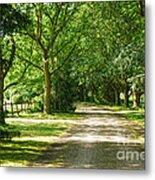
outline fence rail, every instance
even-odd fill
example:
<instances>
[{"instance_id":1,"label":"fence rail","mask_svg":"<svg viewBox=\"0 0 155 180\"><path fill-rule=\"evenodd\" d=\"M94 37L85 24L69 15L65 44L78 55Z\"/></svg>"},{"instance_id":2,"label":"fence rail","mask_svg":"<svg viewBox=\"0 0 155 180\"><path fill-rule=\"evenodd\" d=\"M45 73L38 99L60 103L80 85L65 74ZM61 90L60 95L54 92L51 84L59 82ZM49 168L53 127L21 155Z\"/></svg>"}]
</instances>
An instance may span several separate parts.
<instances>
[{"instance_id":1,"label":"fence rail","mask_svg":"<svg viewBox=\"0 0 155 180\"><path fill-rule=\"evenodd\" d=\"M8 102L4 102L3 105L4 111L7 113L11 113L12 115L16 113L19 114L19 113L25 111L26 113L29 109L30 110L34 109L34 107L36 103L32 102L28 102L16 103Z\"/></svg>"}]
</instances>

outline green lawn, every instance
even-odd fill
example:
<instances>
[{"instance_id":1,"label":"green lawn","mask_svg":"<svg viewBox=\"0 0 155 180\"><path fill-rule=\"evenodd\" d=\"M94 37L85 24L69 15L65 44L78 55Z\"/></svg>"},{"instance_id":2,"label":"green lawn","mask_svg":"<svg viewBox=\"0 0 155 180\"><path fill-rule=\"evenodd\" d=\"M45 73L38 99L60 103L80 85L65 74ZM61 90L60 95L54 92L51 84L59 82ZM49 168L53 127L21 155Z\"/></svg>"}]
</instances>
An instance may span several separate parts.
<instances>
[{"instance_id":1,"label":"green lawn","mask_svg":"<svg viewBox=\"0 0 155 180\"><path fill-rule=\"evenodd\" d=\"M55 120L59 119L64 120L78 120L80 119L82 115L79 113L59 113L45 114L40 112L36 113L21 112L19 115L17 114L12 115L10 114L7 115L7 118L19 118L34 119L46 119Z\"/></svg>"},{"instance_id":2,"label":"green lawn","mask_svg":"<svg viewBox=\"0 0 155 180\"><path fill-rule=\"evenodd\" d=\"M30 141L12 141L10 142L0 142L0 164L4 166L10 166L19 167L26 166L32 162L36 159L41 155L42 151L46 150L49 144L48 142Z\"/></svg>"},{"instance_id":3,"label":"green lawn","mask_svg":"<svg viewBox=\"0 0 155 180\"><path fill-rule=\"evenodd\" d=\"M69 125L64 123L53 123L55 124L47 123L34 123L24 122L12 121L8 123L11 125L9 126L11 126L15 129L19 131L20 131L21 135L21 137L27 137L44 136L59 136L65 131L69 128Z\"/></svg>"},{"instance_id":4,"label":"green lawn","mask_svg":"<svg viewBox=\"0 0 155 180\"><path fill-rule=\"evenodd\" d=\"M49 141L45 139L53 136L58 137L60 136L70 128L70 125L65 123L34 123L30 122L14 121L8 121L9 126L1 127L1 129L4 128L9 130L13 129L15 131L20 131L21 135L19 139L19 137L14 137L16 138L11 141L6 141L0 142L0 164L4 166L14 166L18 167L31 165L31 163L37 159L38 159L51 143L54 143L51 141ZM32 136L33 140L29 140Z\"/></svg>"}]
</instances>

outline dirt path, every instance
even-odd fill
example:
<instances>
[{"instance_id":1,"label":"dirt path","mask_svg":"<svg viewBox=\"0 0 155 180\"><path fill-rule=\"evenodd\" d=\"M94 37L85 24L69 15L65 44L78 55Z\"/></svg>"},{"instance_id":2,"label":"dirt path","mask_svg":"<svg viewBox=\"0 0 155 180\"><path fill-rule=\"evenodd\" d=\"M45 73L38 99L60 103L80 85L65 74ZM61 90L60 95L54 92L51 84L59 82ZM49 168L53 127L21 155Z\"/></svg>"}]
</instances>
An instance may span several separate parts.
<instances>
[{"instance_id":1,"label":"dirt path","mask_svg":"<svg viewBox=\"0 0 155 180\"><path fill-rule=\"evenodd\" d=\"M81 107L77 110L88 114L81 120L73 124L72 128L61 137L54 139L56 143L51 143L47 149L48 150L43 151L41 156L35 162L31 163L32 166L55 167L81 168L92 168L115 169L144 169L144 129L140 125L135 122L126 120L121 117L113 112L108 110L100 109L94 106L89 107ZM71 121L67 122L71 124Z\"/></svg>"}]
</instances>

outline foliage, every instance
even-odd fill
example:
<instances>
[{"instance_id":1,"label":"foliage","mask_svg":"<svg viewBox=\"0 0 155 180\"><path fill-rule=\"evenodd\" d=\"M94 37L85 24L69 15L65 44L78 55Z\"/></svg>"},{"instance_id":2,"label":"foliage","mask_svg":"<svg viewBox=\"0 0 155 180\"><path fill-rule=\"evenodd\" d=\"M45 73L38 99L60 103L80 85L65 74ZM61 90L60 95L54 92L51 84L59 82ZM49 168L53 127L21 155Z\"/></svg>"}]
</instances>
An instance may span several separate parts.
<instances>
[{"instance_id":1,"label":"foliage","mask_svg":"<svg viewBox=\"0 0 155 180\"><path fill-rule=\"evenodd\" d=\"M4 90L5 90L13 84L9 84L9 86L8 87L4 89L4 82L8 73L10 70L12 66L15 56L16 48L15 41L13 36L22 29L24 29L26 28L29 21L25 13L24 15L18 8L16 10L16 6L12 4L13 5L7 4L0 4L0 124L5 124L3 107L4 97Z\"/></svg>"},{"instance_id":2,"label":"foliage","mask_svg":"<svg viewBox=\"0 0 155 180\"><path fill-rule=\"evenodd\" d=\"M15 60L12 67L7 76L5 83L6 90L5 93L5 98L16 101L23 101L30 100L39 102L43 106L42 110L46 110L46 105L45 101L48 100L49 105L51 111L70 111L74 110L73 103L77 101L85 101L108 104L120 104L120 100L122 96L128 99L132 96L137 94L139 98L144 95L144 73L145 69L144 56L144 37L145 33L144 28L144 4L136 1L130 2L98 2L64 3L16 4L17 10L26 13L30 22L29 29L22 29L20 35L14 35L17 47ZM45 62L48 63L48 69L44 69ZM47 95L47 85L50 93ZM49 74L48 81L46 75ZM14 85L10 87L10 83Z\"/></svg>"},{"instance_id":3,"label":"foliage","mask_svg":"<svg viewBox=\"0 0 155 180\"><path fill-rule=\"evenodd\" d=\"M14 5L16 4L0 4L0 37L1 41L6 35L11 35L16 32L18 32L22 29L26 28L30 21L27 16L25 12L24 14L21 10L21 7L20 9L18 8L19 6Z\"/></svg>"}]
</instances>

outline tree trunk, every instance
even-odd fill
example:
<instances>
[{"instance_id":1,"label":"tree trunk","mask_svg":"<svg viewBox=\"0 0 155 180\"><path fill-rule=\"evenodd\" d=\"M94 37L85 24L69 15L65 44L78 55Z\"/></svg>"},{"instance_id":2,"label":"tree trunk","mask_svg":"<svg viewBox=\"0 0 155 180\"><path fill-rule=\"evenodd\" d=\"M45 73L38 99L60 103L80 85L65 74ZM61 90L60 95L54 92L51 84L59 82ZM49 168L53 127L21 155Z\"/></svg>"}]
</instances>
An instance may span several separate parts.
<instances>
[{"instance_id":1,"label":"tree trunk","mask_svg":"<svg viewBox=\"0 0 155 180\"><path fill-rule=\"evenodd\" d=\"M128 85L126 85L124 91L124 99L125 97L124 102L125 100L124 104L125 102L125 107L129 107L129 95L128 94L129 90Z\"/></svg>"},{"instance_id":2,"label":"tree trunk","mask_svg":"<svg viewBox=\"0 0 155 180\"><path fill-rule=\"evenodd\" d=\"M44 62L44 73L45 83L45 87L44 102L44 111L46 114L50 114L51 112L51 84L50 75L49 68L49 64L47 60L42 61Z\"/></svg>"},{"instance_id":3,"label":"tree trunk","mask_svg":"<svg viewBox=\"0 0 155 180\"><path fill-rule=\"evenodd\" d=\"M91 86L91 102L94 102L94 86L92 81Z\"/></svg>"},{"instance_id":4,"label":"tree trunk","mask_svg":"<svg viewBox=\"0 0 155 180\"><path fill-rule=\"evenodd\" d=\"M55 98L54 109L56 110L60 110L59 101L59 95L58 97L59 91L59 87L58 82L56 82L55 87Z\"/></svg>"},{"instance_id":5,"label":"tree trunk","mask_svg":"<svg viewBox=\"0 0 155 180\"><path fill-rule=\"evenodd\" d=\"M141 0L140 2L139 0L140 8L140 13L143 18L145 15L145 0L144 2Z\"/></svg>"},{"instance_id":6,"label":"tree trunk","mask_svg":"<svg viewBox=\"0 0 155 180\"><path fill-rule=\"evenodd\" d=\"M87 101L86 88L86 86L85 81L82 86L82 101L85 101L83 102Z\"/></svg>"},{"instance_id":7,"label":"tree trunk","mask_svg":"<svg viewBox=\"0 0 155 180\"><path fill-rule=\"evenodd\" d=\"M4 87L4 82L3 71L3 67L1 55L1 51L0 54L0 124L5 124L4 113L3 105L4 97L3 91Z\"/></svg>"},{"instance_id":8,"label":"tree trunk","mask_svg":"<svg viewBox=\"0 0 155 180\"><path fill-rule=\"evenodd\" d=\"M133 94L133 108L141 107L140 106L140 93L138 91L134 91Z\"/></svg>"},{"instance_id":9,"label":"tree trunk","mask_svg":"<svg viewBox=\"0 0 155 180\"><path fill-rule=\"evenodd\" d=\"M115 91L115 105L120 105L120 93L117 89L113 90Z\"/></svg>"}]
</instances>

